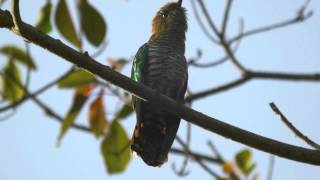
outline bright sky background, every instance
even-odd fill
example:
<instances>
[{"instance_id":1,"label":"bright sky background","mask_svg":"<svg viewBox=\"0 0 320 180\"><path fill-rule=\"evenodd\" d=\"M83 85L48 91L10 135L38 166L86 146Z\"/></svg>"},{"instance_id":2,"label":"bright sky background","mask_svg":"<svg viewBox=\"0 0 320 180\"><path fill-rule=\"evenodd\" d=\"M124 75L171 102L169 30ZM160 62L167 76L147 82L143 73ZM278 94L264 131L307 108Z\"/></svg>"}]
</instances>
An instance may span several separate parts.
<instances>
[{"instance_id":1,"label":"bright sky background","mask_svg":"<svg viewBox=\"0 0 320 180\"><path fill-rule=\"evenodd\" d=\"M16 115L10 119L0 123L0 180L65 180L76 179L80 180L127 179L137 178L144 179L180 179L170 170L173 162L180 166L182 158L173 155L169 155L169 162L159 168L152 168L147 166L138 158L133 158L124 174L108 177L105 170L100 152L99 142L91 135L74 130L69 131L59 149L55 147L56 139L61 125L45 116L32 102L28 102L18 109ZM319 83L255 80L240 87L196 102L192 108L249 131L288 143L307 147L301 140L295 137L277 118L269 108L268 103L274 101L293 123L308 136L320 143L319 129L320 125L320 88ZM315 13L311 19L304 23L261 35L245 39L236 55L247 68L258 70L274 70L290 72L320 72L320 50L320 33L319 29L320 15L320 1L312 0L309 9L313 9ZM102 12L108 23L108 49L97 59L101 62L105 62L108 57L132 57L140 46L149 39L151 27L151 20L156 11L168 1L164 0L151 1L147 0L116 0L111 1L92 1L97 8ZM245 30L276 22L293 17L298 9L305 1L299 0L263 1L241 0L234 3L231 15L229 34L235 34L238 28L238 22L239 16L245 18ZM70 67L68 63L46 51L33 45L31 51L40 69L33 76L31 87L36 89L53 79ZM217 85L237 77L238 73L230 64L208 70L189 68L189 82L193 92ZM186 57L195 57L197 47L203 49L204 55L203 61L216 59L222 55L222 51L205 38L195 20L189 1L185 0L184 5L188 9L189 24ZM201 152L211 152L206 145L208 139L213 141L226 159L232 160L234 154L245 146L193 126L192 133L192 149ZM316 180L320 179L319 167L312 166L283 159L276 158L274 174L274 179L303 179ZM71 91L57 91L55 88L41 95L41 99L52 106L54 110L64 115L71 102ZM21 2L22 15L25 21L32 24L36 22L39 9L44 1L39 0L29 1L25 0ZM257 169L260 175L261 179L265 179L268 165L269 154L254 150L253 158L258 164ZM0 45L11 43L17 44L24 48L23 41L11 32L0 29ZM225 0L207 1L207 5L214 19L220 20ZM192 173L183 179L212 179L197 165L193 163L188 168ZM130 136L136 120L133 116L123 122ZM111 106L108 110L112 113L114 100L106 96L106 103ZM179 132L183 137L186 125L183 121ZM86 122L86 111L80 115L80 121ZM122 73L129 75L130 70L128 66ZM75 1L70 1L69 6L74 9ZM91 47L85 46L86 51L94 52ZM60 37L56 31L50 36ZM9 8L11 2L7 2L4 7Z\"/></svg>"}]
</instances>

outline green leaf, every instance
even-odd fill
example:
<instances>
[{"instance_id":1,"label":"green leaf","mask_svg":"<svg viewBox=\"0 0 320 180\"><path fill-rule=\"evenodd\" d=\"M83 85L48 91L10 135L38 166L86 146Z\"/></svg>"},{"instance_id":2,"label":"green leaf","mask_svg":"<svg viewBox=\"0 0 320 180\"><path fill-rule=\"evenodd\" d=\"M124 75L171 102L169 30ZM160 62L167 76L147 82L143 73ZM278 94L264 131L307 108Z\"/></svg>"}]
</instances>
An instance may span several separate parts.
<instances>
[{"instance_id":1,"label":"green leaf","mask_svg":"<svg viewBox=\"0 0 320 180\"><path fill-rule=\"evenodd\" d=\"M244 149L237 153L235 157L236 163L238 167L242 172L244 174L247 176L251 173L254 168L255 168L256 164L251 162L252 156L252 154L250 150L248 149Z\"/></svg>"},{"instance_id":2,"label":"green leaf","mask_svg":"<svg viewBox=\"0 0 320 180\"><path fill-rule=\"evenodd\" d=\"M50 18L52 7L52 5L50 1L46 1L48 2L41 8L40 13L38 19L38 23L37 21L36 28L37 28L41 31L45 33L48 33L52 31L52 27Z\"/></svg>"},{"instance_id":3,"label":"green leaf","mask_svg":"<svg viewBox=\"0 0 320 180\"><path fill-rule=\"evenodd\" d=\"M60 130L60 133L58 137L57 145L59 146L63 137L68 130L75 121L81 110L91 93L91 91L92 87L89 85L85 86L84 86L77 88L74 95L73 102L67 114L63 120Z\"/></svg>"},{"instance_id":4,"label":"green leaf","mask_svg":"<svg viewBox=\"0 0 320 180\"><path fill-rule=\"evenodd\" d=\"M77 35L69 10L65 0L59 0L58 3L55 14L55 22L59 32L68 40L77 47L79 48L81 47L81 43Z\"/></svg>"},{"instance_id":5,"label":"green leaf","mask_svg":"<svg viewBox=\"0 0 320 180\"><path fill-rule=\"evenodd\" d=\"M94 134L97 138L104 133L105 130L107 126L107 122L105 110L105 107L103 99L103 90L101 90L98 97L94 100L92 104L90 105L88 114L88 118L90 126Z\"/></svg>"},{"instance_id":6,"label":"green leaf","mask_svg":"<svg viewBox=\"0 0 320 180\"><path fill-rule=\"evenodd\" d=\"M126 168L130 160L131 155L129 147L130 143L129 139L125 131L118 121L113 121L111 125L108 133L101 145L101 149L104 159L107 171L111 174L123 172Z\"/></svg>"},{"instance_id":7,"label":"green leaf","mask_svg":"<svg viewBox=\"0 0 320 180\"><path fill-rule=\"evenodd\" d=\"M78 70L73 71L64 78L59 81L58 83L58 87L63 88L72 88L88 84L92 83L97 82L97 78L96 80L95 76L88 72L81 69L76 69Z\"/></svg>"},{"instance_id":8,"label":"green leaf","mask_svg":"<svg viewBox=\"0 0 320 180\"><path fill-rule=\"evenodd\" d=\"M19 69L18 68L12 60L13 59L9 59L8 63L6 65L3 70L2 88L3 94L3 98L11 102L15 102L22 98L24 95L24 91L19 85L19 84L22 85Z\"/></svg>"},{"instance_id":9,"label":"green leaf","mask_svg":"<svg viewBox=\"0 0 320 180\"><path fill-rule=\"evenodd\" d=\"M22 64L30 68L31 69L36 69L36 66L32 58L27 55L27 53L18 47L13 45L7 45L0 48L0 53L9 56L14 60L16 60L20 62Z\"/></svg>"},{"instance_id":10,"label":"green leaf","mask_svg":"<svg viewBox=\"0 0 320 180\"><path fill-rule=\"evenodd\" d=\"M114 121L122 120L126 118L131 114L132 114L133 110L133 109L129 104L125 103L122 107L117 113L114 118Z\"/></svg>"},{"instance_id":11,"label":"green leaf","mask_svg":"<svg viewBox=\"0 0 320 180\"><path fill-rule=\"evenodd\" d=\"M105 37L107 28L106 24L104 19L96 9L86 0L80 0L79 6L79 10L81 19L81 26L89 42L95 46L99 46L103 41Z\"/></svg>"}]
</instances>

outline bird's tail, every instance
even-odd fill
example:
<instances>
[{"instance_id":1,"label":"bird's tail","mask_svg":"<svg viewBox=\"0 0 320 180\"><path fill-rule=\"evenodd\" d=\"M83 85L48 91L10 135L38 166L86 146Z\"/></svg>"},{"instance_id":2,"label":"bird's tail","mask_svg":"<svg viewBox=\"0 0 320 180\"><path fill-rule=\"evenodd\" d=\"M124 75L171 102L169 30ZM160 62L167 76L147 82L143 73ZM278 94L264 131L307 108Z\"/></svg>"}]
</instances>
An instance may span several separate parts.
<instances>
[{"instance_id":1,"label":"bird's tail","mask_svg":"<svg viewBox=\"0 0 320 180\"><path fill-rule=\"evenodd\" d=\"M141 101L140 107L136 108L137 110L137 123L135 127L132 139L131 148L134 151L143 159L146 164L153 166L160 166L167 161L167 155L171 147L176 135L180 122L180 118L163 111L158 111Z\"/></svg>"}]
</instances>

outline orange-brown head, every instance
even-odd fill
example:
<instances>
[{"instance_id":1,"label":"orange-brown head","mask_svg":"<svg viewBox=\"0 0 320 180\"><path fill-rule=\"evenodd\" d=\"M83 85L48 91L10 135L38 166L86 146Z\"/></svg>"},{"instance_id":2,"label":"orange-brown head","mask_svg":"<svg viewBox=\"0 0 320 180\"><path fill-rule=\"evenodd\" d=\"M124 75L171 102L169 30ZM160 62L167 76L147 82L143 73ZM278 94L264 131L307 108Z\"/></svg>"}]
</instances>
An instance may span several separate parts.
<instances>
[{"instance_id":1,"label":"orange-brown head","mask_svg":"<svg viewBox=\"0 0 320 180\"><path fill-rule=\"evenodd\" d=\"M179 0L178 2L169 3L163 6L157 13L153 19L152 28L152 32L153 36L157 37L160 34L164 32L178 32L185 33L187 29L187 23L186 10L181 5L183 0Z\"/></svg>"}]
</instances>

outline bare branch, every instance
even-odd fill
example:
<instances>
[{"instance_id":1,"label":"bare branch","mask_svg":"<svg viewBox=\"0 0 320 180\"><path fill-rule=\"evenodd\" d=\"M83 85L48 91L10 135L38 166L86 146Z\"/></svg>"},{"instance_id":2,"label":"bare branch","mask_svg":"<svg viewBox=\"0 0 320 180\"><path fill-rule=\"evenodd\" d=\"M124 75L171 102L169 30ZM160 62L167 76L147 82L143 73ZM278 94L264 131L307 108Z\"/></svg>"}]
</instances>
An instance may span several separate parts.
<instances>
[{"instance_id":1,"label":"bare branch","mask_svg":"<svg viewBox=\"0 0 320 180\"><path fill-rule=\"evenodd\" d=\"M320 82L320 73L294 73L274 72L252 71L246 71L244 75L240 78L220 86L209 89L199 92L194 93L191 95L187 97L185 101L188 102L192 101L222 92L224 92L227 90L237 87L246 83L250 80L259 79L281 80L290 81L307 81Z\"/></svg>"},{"instance_id":2,"label":"bare branch","mask_svg":"<svg viewBox=\"0 0 320 180\"><path fill-rule=\"evenodd\" d=\"M233 1L234 0L227 0L225 9L223 18L221 28L221 32L222 36L225 36L226 34L227 25L229 17L230 11Z\"/></svg>"},{"instance_id":3,"label":"bare branch","mask_svg":"<svg viewBox=\"0 0 320 180\"><path fill-rule=\"evenodd\" d=\"M221 179L221 177L207 166L207 165L202 162L200 158L199 160L196 156L192 156L192 154L190 154L195 162L197 162L205 171L209 173L209 174L217 179ZM177 136L176 139L179 144L183 147L185 151L189 153L190 151L188 147L182 140L182 139Z\"/></svg>"},{"instance_id":4,"label":"bare branch","mask_svg":"<svg viewBox=\"0 0 320 180\"><path fill-rule=\"evenodd\" d=\"M230 82L223 85L206 90L200 92L194 93L191 95L186 97L185 101L188 102L194 101L198 99L202 98L215 94L222 92L224 92L230 89L234 88L243 84L249 81L251 77L245 76Z\"/></svg>"},{"instance_id":5,"label":"bare branch","mask_svg":"<svg viewBox=\"0 0 320 180\"><path fill-rule=\"evenodd\" d=\"M320 73L291 73L277 72L273 72L255 71L250 71L246 73L248 73L250 77L260 79L270 79L277 80L296 81L313 81L315 82L320 81Z\"/></svg>"},{"instance_id":6,"label":"bare branch","mask_svg":"<svg viewBox=\"0 0 320 180\"><path fill-rule=\"evenodd\" d=\"M272 180L274 170L275 164L275 156L273 155L268 155L270 156L269 161L269 165L268 172L266 180Z\"/></svg>"},{"instance_id":7,"label":"bare branch","mask_svg":"<svg viewBox=\"0 0 320 180\"><path fill-rule=\"evenodd\" d=\"M190 157L189 151L185 151L185 157L182 165L179 171L176 167L174 162L172 165L172 167L175 173L179 176L184 177L182 176L186 176L191 172L186 170L189 160L189 156ZM186 141L185 145L187 146L190 151L191 132L191 124L189 123L187 123Z\"/></svg>"},{"instance_id":8,"label":"bare branch","mask_svg":"<svg viewBox=\"0 0 320 180\"><path fill-rule=\"evenodd\" d=\"M310 139L297 129L282 113L278 108L275 103L274 104L273 102L269 104L274 113L278 115L280 120L298 137L300 138L309 145L314 148L318 150L320 150L320 145L316 143L312 140Z\"/></svg>"},{"instance_id":9,"label":"bare branch","mask_svg":"<svg viewBox=\"0 0 320 180\"><path fill-rule=\"evenodd\" d=\"M204 0L199 0L196 2L198 2L201 8L202 12L203 12L206 19L213 32L217 35L216 36L220 37L220 33L217 28L210 16L203 1Z\"/></svg>"},{"instance_id":10,"label":"bare branch","mask_svg":"<svg viewBox=\"0 0 320 180\"><path fill-rule=\"evenodd\" d=\"M201 29L207 38L213 42L213 43L217 44L221 43L211 35L205 26L201 19L195 4L195 0L191 0L192 9L193 9L195 16L196 20L198 23Z\"/></svg>"},{"instance_id":11,"label":"bare branch","mask_svg":"<svg viewBox=\"0 0 320 180\"><path fill-rule=\"evenodd\" d=\"M295 17L294 17L290 19L286 20L280 22L265 26L250 30L238 35L230 40L229 39L229 43L234 43L234 42L249 36L255 35L282 28L299 23L301 23L309 19L313 14L312 10L306 13L305 10L308 4L308 0L298 11Z\"/></svg>"},{"instance_id":12,"label":"bare branch","mask_svg":"<svg viewBox=\"0 0 320 180\"><path fill-rule=\"evenodd\" d=\"M204 161L207 161L211 163L215 163L219 164L220 162L219 160L211 156L209 156L202 154L194 152L190 150L189 153L190 154L193 156L195 156L195 157ZM185 150L183 150L176 148L171 148L170 152L174 154L181 155L185 156L183 155L185 155Z\"/></svg>"}]
</instances>

